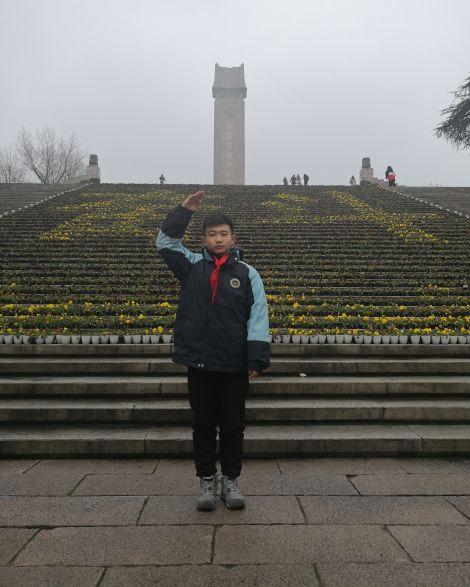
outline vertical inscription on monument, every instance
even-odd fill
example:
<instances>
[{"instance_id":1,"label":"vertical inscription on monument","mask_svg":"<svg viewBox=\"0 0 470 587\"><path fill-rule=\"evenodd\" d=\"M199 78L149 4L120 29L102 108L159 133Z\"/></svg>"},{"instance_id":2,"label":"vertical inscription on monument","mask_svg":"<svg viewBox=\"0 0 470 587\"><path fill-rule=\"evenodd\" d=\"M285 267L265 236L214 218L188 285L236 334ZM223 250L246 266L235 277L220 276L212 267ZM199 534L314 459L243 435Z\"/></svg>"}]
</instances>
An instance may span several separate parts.
<instances>
[{"instance_id":1,"label":"vertical inscription on monument","mask_svg":"<svg viewBox=\"0 0 470 587\"><path fill-rule=\"evenodd\" d=\"M214 184L234 184L243 185L245 181L245 122L244 101L247 91L244 79L244 66L229 68L220 66L216 63L214 84L212 89L214 100Z\"/></svg>"}]
</instances>

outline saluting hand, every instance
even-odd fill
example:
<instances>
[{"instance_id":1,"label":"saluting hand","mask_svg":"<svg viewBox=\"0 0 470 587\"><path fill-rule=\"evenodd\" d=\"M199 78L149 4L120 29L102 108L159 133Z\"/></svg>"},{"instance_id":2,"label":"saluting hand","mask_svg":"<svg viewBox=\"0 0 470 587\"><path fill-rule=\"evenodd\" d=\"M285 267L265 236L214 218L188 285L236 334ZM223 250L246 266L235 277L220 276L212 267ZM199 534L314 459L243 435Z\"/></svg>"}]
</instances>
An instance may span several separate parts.
<instances>
[{"instance_id":1,"label":"saluting hand","mask_svg":"<svg viewBox=\"0 0 470 587\"><path fill-rule=\"evenodd\" d=\"M186 208L194 212L200 207L201 201L204 196L204 191L199 191L195 193L188 196L181 205Z\"/></svg>"}]
</instances>

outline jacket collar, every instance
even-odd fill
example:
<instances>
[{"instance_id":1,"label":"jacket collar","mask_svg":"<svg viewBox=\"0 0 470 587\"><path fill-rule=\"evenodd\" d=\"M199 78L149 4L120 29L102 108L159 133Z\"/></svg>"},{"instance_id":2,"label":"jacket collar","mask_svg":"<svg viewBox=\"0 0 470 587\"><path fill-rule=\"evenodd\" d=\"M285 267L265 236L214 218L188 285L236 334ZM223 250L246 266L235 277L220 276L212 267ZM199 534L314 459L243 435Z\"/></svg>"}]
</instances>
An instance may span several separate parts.
<instances>
[{"instance_id":1,"label":"jacket collar","mask_svg":"<svg viewBox=\"0 0 470 587\"><path fill-rule=\"evenodd\" d=\"M243 259L244 255L242 247L236 246L230 249L229 253L229 257L226 263L227 265L231 265L236 262ZM203 251L204 259L208 261L213 262L215 255L204 246L202 250Z\"/></svg>"}]
</instances>

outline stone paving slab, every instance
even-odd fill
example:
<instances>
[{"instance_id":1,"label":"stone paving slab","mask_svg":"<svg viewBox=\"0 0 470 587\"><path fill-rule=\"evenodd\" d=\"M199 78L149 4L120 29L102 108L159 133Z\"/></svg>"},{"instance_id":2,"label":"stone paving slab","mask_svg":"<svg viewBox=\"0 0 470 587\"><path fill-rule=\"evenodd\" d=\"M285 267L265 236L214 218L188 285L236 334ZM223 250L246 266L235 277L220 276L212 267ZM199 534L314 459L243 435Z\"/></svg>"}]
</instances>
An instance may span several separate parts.
<instances>
[{"instance_id":1,"label":"stone paving slab","mask_svg":"<svg viewBox=\"0 0 470 587\"><path fill-rule=\"evenodd\" d=\"M298 472L287 475L282 475L278 481L267 476L253 477L246 478L239 484L243 483L243 489L246 495L265 495L269 494L278 495L357 495L357 490L350 482L346 476Z\"/></svg>"},{"instance_id":2,"label":"stone paving slab","mask_svg":"<svg viewBox=\"0 0 470 587\"><path fill-rule=\"evenodd\" d=\"M366 474L389 473L403 473L405 469L400 463L399 458L378 457L380 458L359 458L355 457L347 458L326 458L304 458L288 459L286 458L278 459L279 467L282 473L287 475L292 473L307 472L315 474L334 474L347 475ZM405 458L403 462L408 462Z\"/></svg>"},{"instance_id":3,"label":"stone paving slab","mask_svg":"<svg viewBox=\"0 0 470 587\"><path fill-rule=\"evenodd\" d=\"M6 528L0 528L0 565L8 563L12 558L37 531L36 529ZM1 566L0 568L0 578L1 576Z\"/></svg>"},{"instance_id":4,"label":"stone paving slab","mask_svg":"<svg viewBox=\"0 0 470 587\"><path fill-rule=\"evenodd\" d=\"M0 526L100 526L135 525L145 501L145 497L67 497L0 497Z\"/></svg>"},{"instance_id":5,"label":"stone paving slab","mask_svg":"<svg viewBox=\"0 0 470 587\"><path fill-rule=\"evenodd\" d=\"M40 462L39 459L0 459L0 476L8 473L22 473L35 466Z\"/></svg>"},{"instance_id":6,"label":"stone paving slab","mask_svg":"<svg viewBox=\"0 0 470 587\"><path fill-rule=\"evenodd\" d=\"M113 568L107 569L100 587L127 587L131 585L167 587L218 587L222 585L228 587L284 587L288 585L299 587L315 587L319 586L313 565L238 565L231 567L227 567L219 565L207 565L170 567Z\"/></svg>"},{"instance_id":7,"label":"stone paving slab","mask_svg":"<svg viewBox=\"0 0 470 587\"><path fill-rule=\"evenodd\" d=\"M168 524L172 525L185 524L270 524L304 524L305 520L297 500L295 496L253 496L246 500L246 506L244 510L237 511L228 509L218 497L216 509L211 512L200 512L195 509L195 498L191 496L159 496L150 498L146 504L139 521L139 525L157 525Z\"/></svg>"},{"instance_id":8,"label":"stone paving slab","mask_svg":"<svg viewBox=\"0 0 470 587\"><path fill-rule=\"evenodd\" d=\"M15 560L15 564L19 566L44 565L108 566L117 565L201 564L210 562L213 530L211 526L183 526L106 527L57 528L50 530L41 530L22 551Z\"/></svg>"},{"instance_id":9,"label":"stone paving slab","mask_svg":"<svg viewBox=\"0 0 470 587\"><path fill-rule=\"evenodd\" d=\"M54 496L68 495L77 485L83 477L82 473L73 471L64 472L58 471L36 471L34 468L24 473L11 473L4 475L0 473L0 495L23 496Z\"/></svg>"},{"instance_id":10,"label":"stone paving slab","mask_svg":"<svg viewBox=\"0 0 470 587\"><path fill-rule=\"evenodd\" d=\"M458 563L421 563L401 562L369 563L368 564L358 563L321 563L316 566L323 587L410 587L414 586L431 587L468 587L470 583L470 565Z\"/></svg>"},{"instance_id":11,"label":"stone paving slab","mask_svg":"<svg viewBox=\"0 0 470 587\"><path fill-rule=\"evenodd\" d=\"M196 471L194 460L191 458L166 458L160 460L154 474L165 479L170 477L183 479L187 481L188 477L195 477ZM242 478L245 479L249 476L270 475L277 477L281 474L278 459L262 459L244 458L242 462ZM219 476L221 473L221 467L220 460L217 458L217 469Z\"/></svg>"},{"instance_id":12,"label":"stone paving slab","mask_svg":"<svg viewBox=\"0 0 470 587\"><path fill-rule=\"evenodd\" d=\"M162 459L152 474L127 473L87 475L73 493L75 495L195 495L199 492L199 483L195 470L194 461L187 459ZM244 460L242 477L244 484L251 478L265 480L269 486L265 488L264 494L268 493L273 486L277 487L282 479L276 460L270 460L262 461ZM357 492L351 487L350 491ZM218 469L220 475L220 463Z\"/></svg>"},{"instance_id":13,"label":"stone paving slab","mask_svg":"<svg viewBox=\"0 0 470 587\"><path fill-rule=\"evenodd\" d=\"M367 495L470 495L470 473L452 473L448 474L442 473L440 474L414 474L392 475L360 475L350 478L351 483L356 487L360 494Z\"/></svg>"},{"instance_id":14,"label":"stone paving slab","mask_svg":"<svg viewBox=\"0 0 470 587\"><path fill-rule=\"evenodd\" d=\"M388 526L389 531L416 562L470 562L470 526L456 525L450 526L441 525L437 526Z\"/></svg>"},{"instance_id":15,"label":"stone paving slab","mask_svg":"<svg viewBox=\"0 0 470 587\"><path fill-rule=\"evenodd\" d=\"M152 475L129 474L87 475L74 491L72 495L196 495L199 490L199 482L196 476L194 462L188 459L162 459ZM242 474L240 478L240 487L246 495L292 495L308 493L323 494L357 494L357 490L352 485L345 476L322 474L309 475L297 472L287 477L282 475L276 460L247 460L243 462ZM218 469L220 476L220 463Z\"/></svg>"},{"instance_id":16,"label":"stone paving slab","mask_svg":"<svg viewBox=\"0 0 470 587\"><path fill-rule=\"evenodd\" d=\"M45 459L38 461L34 468L37 471L76 472L83 475L90 474L135 473L150 474L154 473L159 462L158 459L142 458L123 459L115 458L79 458L67 459Z\"/></svg>"},{"instance_id":17,"label":"stone paving slab","mask_svg":"<svg viewBox=\"0 0 470 587\"><path fill-rule=\"evenodd\" d=\"M470 523L469 519L441 497L408 497L386 496L300 496L299 500L306 517L307 523L312 524L449 524L465 524Z\"/></svg>"},{"instance_id":18,"label":"stone paving slab","mask_svg":"<svg viewBox=\"0 0 470 587\"><path fill-rule=\"evenodd\" d=\"M128 474L118 475L87 475L74 490L72 495L196 495L199 491L199 481L193 472L176 476L171 476L163 474L157 469L156 473L151 475ZM302 495L306 494L321 495L354 495L358 492L345 476L336 475L294 474L287 476L282 476L279 472L273 475L268 473L250 474L246 472L240 479L240 489L246 496L255 495Z\"/></svg>"},{"instance_id":19,"label":"stone paving slab","mask_svg":"<svg viewBox=\"0 0 470 587\"><path fill-rule=\"evenodd\" d=\"M470 473L470 459L461 457L455 457L451 458L439 457L435 458L429 457L408 457L403 459L399 458L394 459L394 462L405 471L409 473L419 473L423 474L430 473L443 473L447 474L452 473Z\"/></svg>"},{"instance_id":20,"label":"stone paving slab","mask_svg":"<svg viewBox=\"0 0 470 587\"><path fill-rule=\"evenodd\" d=\"M157 474L134 474L122 474L90 475L85 476L82 481L74 490L72 495L196 495L199 491L199 482L194 473L183 476L165 476Z\"/></svg>"},{"instance_id":21,"label":"stone paving slab","mask_svg":"<svg viewBox=\"0 0 470 587\"><path fill-rule=\"evenodd\" d=\"M446 497L446 501L452 504L461 512L467 517L470 518L470 497L462 496L458 497Z\"/></svg>"},{"instance_id":22,"label":"stone paving slab","mask_svg":"<svg viewBox=\"0 0 470 587\"><path fill-rule=\"evenodd\" d=\"M10 567L0 567L0 583L2 587L23 587L27 586L54 587L95 587L104 572L104 568L96 567L84 568L86 567L32 567L28 568Z\"/></svg>"},{"instance_id":23,"label":"stone paving slab","mask_svg":"<svg viewBox=\"0 0 470 587\"><path fill-rule=\"evenodd\" d=\"M223 526L215 532L214 562L220 564L289 563L299 563L327 561L354 561L369 562L389 560L407 560L407 555L397 542L382 527L370 526L319 525L315 526L284 526Z\"/></svg>"}]
</instances>

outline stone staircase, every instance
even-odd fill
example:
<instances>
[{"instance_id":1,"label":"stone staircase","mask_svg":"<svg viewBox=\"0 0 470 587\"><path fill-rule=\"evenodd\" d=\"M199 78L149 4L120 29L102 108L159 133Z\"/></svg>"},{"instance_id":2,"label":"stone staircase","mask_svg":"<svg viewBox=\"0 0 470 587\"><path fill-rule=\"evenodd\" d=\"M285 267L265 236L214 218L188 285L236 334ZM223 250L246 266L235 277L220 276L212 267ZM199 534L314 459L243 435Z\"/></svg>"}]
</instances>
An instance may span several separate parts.
<instances>
[{"instance_id":1,"label":"stone staircase","mask_svg":"<svg viewBox=\"0 0 470 587\"><path fill-rule=\"evenodd\" d=\"M75 186L68 183L49 184L31 183L8 184L4 183L0 183L0 214L8 213L43 202L56 196L76 191L81 189L86 186Z\"/></svg>"},{"instance_id":2,"label":"stone staircase","mask_svg":"<svg viewBox=\"0 0 470 587\"><path fill-rule=\"evenodd\" d=\"M322 345L272 344L272 367L251 383L247 406L247 425L245 433L245 456L252 457L331 455L444 455L470 453L470 345ZM191 415L186 396L185 368L171 363L171 345L28 345L0 345L0 455L4 457L131 456L191 456Z\"/></svg>"},{"instance_id":3,"label":"stone staircase","mask_svg":"<svg viewBox=\"0 0 470 587\"><path fill-rule=\"evenodd\" d=\"M445 210L457 211L467 215L470 215L470 187L438 187L426 186L420 187L402 186L398 186L398 191L411 195L442 206Z\"/></svg>"}]
</instances>

